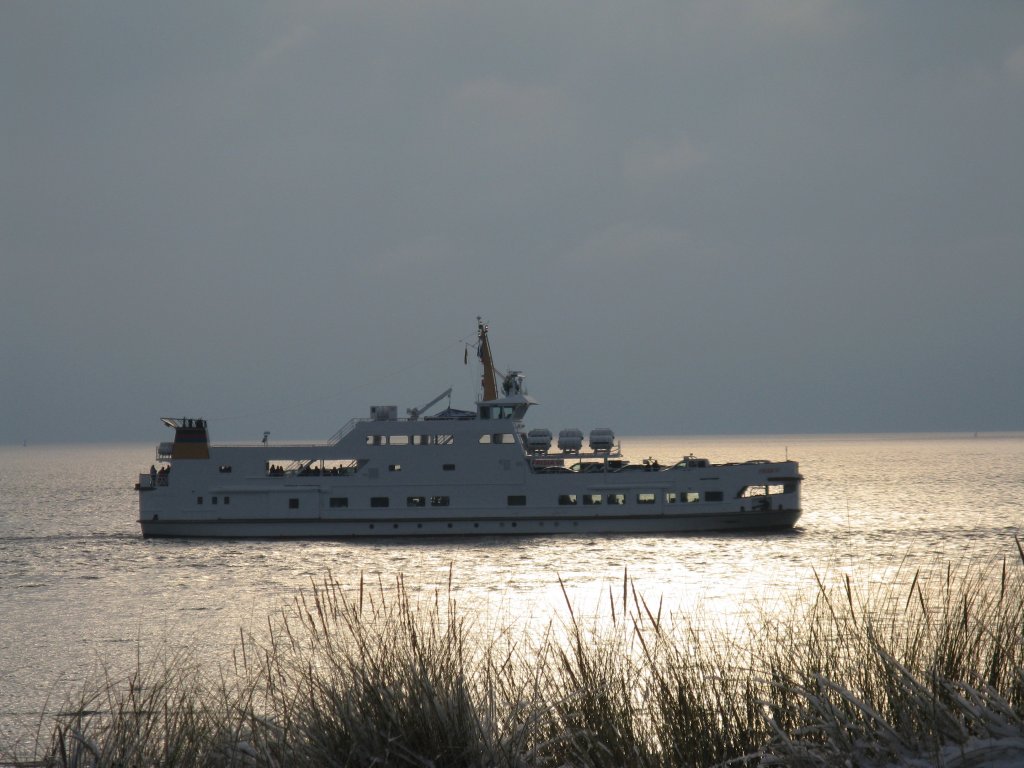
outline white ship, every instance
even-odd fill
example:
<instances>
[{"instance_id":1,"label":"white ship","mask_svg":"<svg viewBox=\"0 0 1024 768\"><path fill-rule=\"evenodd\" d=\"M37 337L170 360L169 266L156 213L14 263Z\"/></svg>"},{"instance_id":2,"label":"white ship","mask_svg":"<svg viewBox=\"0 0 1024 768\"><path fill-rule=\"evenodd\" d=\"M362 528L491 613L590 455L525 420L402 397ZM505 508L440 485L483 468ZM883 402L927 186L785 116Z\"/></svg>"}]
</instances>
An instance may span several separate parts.
<instances>
[{"instance_id":1,"label":"white ship","mask_svg":"<svg viewBox=\"0 0 1024 768\"><path fill-rule=\"evenodd\" d=\"M629 464L609 428L592 429L585 449L583 431L563 428L556 438L546 429L526 429L525 418L534 401L526 392L521 372L499 374L493 364L486 325L478 321L476 351L483 368L481 398L473 411L447 409L424 415L452 393L450 389L423 407L410 409L400 418L396 405L372 406L369 417L352 419L327 442L278 446L267 441L247 445L211 445L204 419L164 418L162 423L174 429L174 442L160 443L151 472L139 475L139 523L145 537L372 537L637 533L652 534L791 528L800 519L800 477L797 462L758 460L718 465L692 455L665 465L653 460Z\"/></svg>"}]
</instances>

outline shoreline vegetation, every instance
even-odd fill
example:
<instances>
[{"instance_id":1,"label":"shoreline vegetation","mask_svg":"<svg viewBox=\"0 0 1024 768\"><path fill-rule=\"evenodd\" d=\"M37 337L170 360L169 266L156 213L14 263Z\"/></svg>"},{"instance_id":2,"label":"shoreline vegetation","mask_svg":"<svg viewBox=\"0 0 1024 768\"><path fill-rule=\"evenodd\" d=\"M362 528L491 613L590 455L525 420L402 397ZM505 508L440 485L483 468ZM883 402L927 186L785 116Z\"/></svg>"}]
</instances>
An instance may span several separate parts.
<instances>
[{"instance_id":1,"label":"shoreline vegetation","mask_svg":"<svg viewBox=\"0 0 1024 768\"><path fill-rule=\"evenodd\" d=\"M739 631L727 631L702 614L668 617L638 594L627 574L608 598L609 617L585 621L570 605L539 634L477 627L457 606L452 585L429 598L415 597L402 581L346 588L328 574L269 621L265 635L241 633L233 664L212 673L185 655L138 667L129 678L90 685L51 722L42 724L35 756L6 755L0 744L0 766L490 766L1005 766L1024 763L1024 550L1017 540L1018 557L985 570L961 565L903 574L888 585L859 587L855 579L814 577L802 602L750 614Z\"/></svg>"}]
</instances>

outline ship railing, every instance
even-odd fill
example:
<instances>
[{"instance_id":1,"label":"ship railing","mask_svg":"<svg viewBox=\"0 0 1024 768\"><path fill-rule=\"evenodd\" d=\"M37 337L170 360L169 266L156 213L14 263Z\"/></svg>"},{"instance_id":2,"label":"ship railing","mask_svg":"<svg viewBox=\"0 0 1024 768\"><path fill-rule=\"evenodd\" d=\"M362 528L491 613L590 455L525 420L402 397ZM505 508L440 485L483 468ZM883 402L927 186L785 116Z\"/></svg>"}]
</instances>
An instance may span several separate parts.
<instances>
[{"instance_id":1,"label":"ship railing","mask_svg":"<svg viewBox=\"0 0 1024 768\"><path fill-rule=\"evenodd\" d=\"M148 473L139 473L138 489L153 489L159 486L168 486L169 482L169 477L167 473L163 473L155 475Z\"/></svg>"},{"instance_id":2,"label":"ship railing","mask_svg":"<svg viewBox=\"0 0 1024 768\"><path fill-rule=\"evenodd\" d=\"M329 444L334 445L338 443L350 432L354 429L357 424L365 419L358 417L353 417L327 440Z\"/></svg>"}]
</instances>

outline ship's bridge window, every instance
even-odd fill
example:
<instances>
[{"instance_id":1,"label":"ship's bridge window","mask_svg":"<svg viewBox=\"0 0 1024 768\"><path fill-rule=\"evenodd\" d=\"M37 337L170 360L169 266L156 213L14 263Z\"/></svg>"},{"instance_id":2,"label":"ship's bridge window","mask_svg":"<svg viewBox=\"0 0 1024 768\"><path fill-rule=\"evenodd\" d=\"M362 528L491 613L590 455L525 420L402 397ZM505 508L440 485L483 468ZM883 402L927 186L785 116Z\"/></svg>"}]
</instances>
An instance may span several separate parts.
<instances>
[{"instance_id":1,"label":"ship's bridge window","mask_svg":"<svg viewBox=\"0 0 1024 768\"><path fill-rule=\"evenodd\" d=\"M654 504L656 499L656 494L649 492L641 492L637 494L637 504Z\"/></svg>"},{"instance_id":2,"label":"ship's bridge window","mask_svg":"<svg viewBox=\"0 0 1024 768\"><path fill-rule=\"evenodd\" d=\"M699 492L688 491L688 492L680 493L680 501L686 503L696 503L700 501L700 496Z\"/></svg>"},{"instance_id":3,"label":"ship's bridge window","mask_svg":"<svg viewBox=\"0 0 1024 768\"><path fill-rule=\"evenodd\" d=\"M510 433L497 433L495 434L489 434L481 435L478 441L482 444L510 444L514 442L514 435Z\"/></svg>"},{"instance_id":4,"label":"ship's bridge window","mask_svg":"<svg viewBox=\"0 0 1024 768\"><path fill-rule=\"evenodd\" d=\"M577 494L563 494L558 496L558 505L577 505Z\"/></svg>"},{"instance_id":5,"label":"ship's bridge window","mask_svg":"<svg viewBox=\"0 0 1024 768\"><path fill-rule=\"evenodd\" d=\"M422 496L408 496L407 499L407 507L426 507L426 497Z\"/></svg>"},{"instance_id":6,"label":"ship's bridge window","mask_svg":"<svg viewBox=\"0 0 1024 768\"><path fill-rule=\"evenodd\" d=\"M507 502L508 506L526 506L526 495L511 495L507 497Z\"/></svg>"},{"instance_id":7,"label":"ship's bridge window","mask_svg":"<svg viewBox=\"0 0 1024 768\"><path fill-rule=\"evenodd\" d=\"M602 494L585 494L583 497L583 505L601 505L602 501Z\"/></svg>"},{"instance_id":8,"label":"ship's bridge window","mask_svg":"<svg viewBox=\"0 0 1024 768\"><path fill-rule=\"evenodd\" d=\"M450 496L432 496L430 499L430 506L443 506L445 507L450 506Z\"/></svg>"},{"instance_id":9,"label":"ship's bridge window","mask_svg":"<svg viewBox=\"0 0 1024 768\"><path fill-rule=\"evenodd\" d=\"M607 494L607 503L610 505L625 505L625 494Z\"/></svg>"},{"instance_id":10,"label":"ship's bridge window","mask_svg":"<svg viewBox=\"0 0 1024 768\"><path fill-rule=\"evenodd\" d=\"M496 420L513 418L515 410L512 406L480 406L480 419L492 419Z\"/></svg>"},{"instance_id":11,"label":"ship's bridge window","mask_svg":"<svg viewBox=\"0 0 1024 768\"><path fill-rule=\"evenodd\" d=\"M706 491L705 494L705 501L712 502L719 501L723 501L723 491Z\"/></svg>"}]
</instances>

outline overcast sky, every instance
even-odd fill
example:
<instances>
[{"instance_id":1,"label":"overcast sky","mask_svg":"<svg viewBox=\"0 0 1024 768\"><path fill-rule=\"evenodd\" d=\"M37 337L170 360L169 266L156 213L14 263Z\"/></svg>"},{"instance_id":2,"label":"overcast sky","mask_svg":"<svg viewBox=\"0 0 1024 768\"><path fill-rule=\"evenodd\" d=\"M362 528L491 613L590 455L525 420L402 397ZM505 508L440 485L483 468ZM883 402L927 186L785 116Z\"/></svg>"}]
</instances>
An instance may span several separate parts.
<instances>
[{"instance_id":1,"label":"overcast sky","mask_svg":"<svg viewBox=\"0 0 1024 768\"><path fill-rule=\"evenodd\" d=\"M159 416L205 417L216 439L324 438L372 404L421 405L452 385L454 406L472 406L479 371L462 360L478 314L489 322L497 366L524 370L535 407L529 427L611 426L620 434L1024 430L1024 2L483 2L440 0L340 2L60 2L3 0L0 11L0 443L167 439Z\"/></svg>"}]
</instances>

